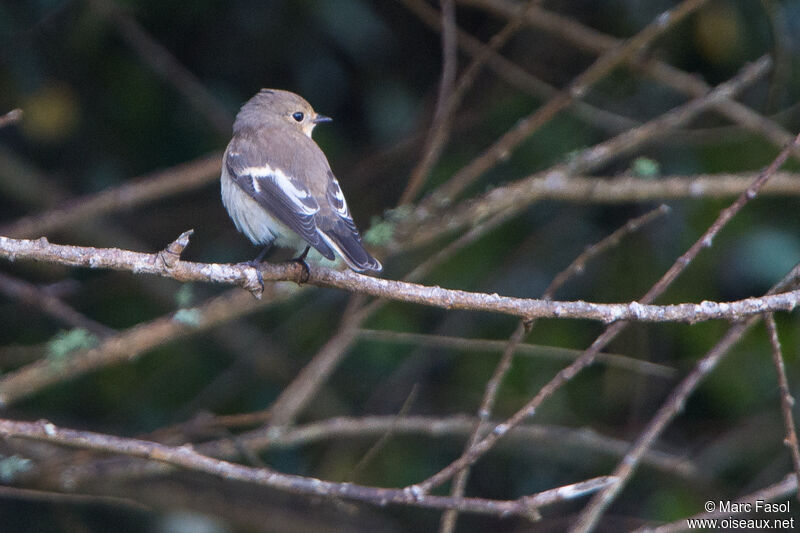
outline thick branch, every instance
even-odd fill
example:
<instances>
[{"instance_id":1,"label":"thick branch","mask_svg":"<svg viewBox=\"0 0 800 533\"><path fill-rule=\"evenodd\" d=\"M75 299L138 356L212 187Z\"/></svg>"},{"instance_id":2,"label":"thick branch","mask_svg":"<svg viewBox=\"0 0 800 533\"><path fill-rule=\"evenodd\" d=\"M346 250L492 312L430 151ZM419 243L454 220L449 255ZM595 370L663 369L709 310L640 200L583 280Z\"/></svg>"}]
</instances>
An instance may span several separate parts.
<instances>
[{"instance_id":1,"label":"thick branch","mask_svg":"<svg viewBox=\"0 0 800 533\"><path fill-rule=\"evenodd\" d=\"M546 318L566 318L596 320L608 323L620 321L694 323L716 319L735 320L765 312L792 311L800 302L800 290L730 302L705 301L697 304L647 305L634 302L605 304L580 301L571 302L521 298L465 291L371 277L350 271L338 271L311 265L308 283L319 286L335 288L387 299L449 309L493 312L527 319ZM248 264L223 264L180 261L171 266L167 264L163 253L151 254L122 250L50 244L46 239L22 240L0 237L0 257L12 260L26 259L66 265L129 271L139 274L153 274L181 281L207 282L237 285L259 294L260 286L256 269ZM302 266L294 262L279 264L262 263L259 268L264 281L299 281L304 274Z\"/></svg>"}]
</instances>

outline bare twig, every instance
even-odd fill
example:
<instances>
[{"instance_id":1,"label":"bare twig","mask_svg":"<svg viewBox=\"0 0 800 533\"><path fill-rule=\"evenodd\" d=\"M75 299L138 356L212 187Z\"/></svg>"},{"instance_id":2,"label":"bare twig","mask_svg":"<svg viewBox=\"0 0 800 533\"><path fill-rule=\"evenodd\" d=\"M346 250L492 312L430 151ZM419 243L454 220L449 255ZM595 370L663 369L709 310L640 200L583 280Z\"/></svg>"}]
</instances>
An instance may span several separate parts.
<instances>
[{"instance_id":1,"label":"bare twig","mask_svg":"<svg viewBox=\"0 0 800 533\"><path fill-rule=\"evenodd\" d=\"M780 3L773 0L760 0L771 27L770 31L773 41L773 55L776 66L770 80L769 91L765 99L764 109L768 111L774 110L789 84L789 79L792 72L792 56L791 51L792 45L787 15L784 8Z\"/></svg>"},{"instance_id":2,"label":"bare twig","mask_svg":"<svg viewBox=\"0 0 800 533\"><path fill-rule=\"evenodd\" d=\"M39 289L36 285L0 272L0 292L29 306L40 309L63 324L72 328L83 328L101 338L108 337L115 334L115 330L96 321L79 312L58 298Z\"/></svg>"},{"instance_id":3,"label":"bare twig","mask_svg":"<svg viewBox=\"0 0 800 533\"><path fill-rule=\"evenodd\" d=\"M772 63L766 56L745 67L732 79L719 85L706 95L673 109L635 129L627 131L613 138L581 151L567 163L555 167L541 174L537 174L513 183L496 187L478 198L461 203L432 220L417 220L412 216L397 230L401 241L395 248L407 249L422 245L443 234L474 223L492 214L510 210L518 212L531 203L530 190L537 178L544 178L544 182L557 187L560 181L581 173L589 172L619 156L629 152L645 143L662 136L679 125L683 124L722 99L728 99L764 74ZM432 211L418 211L432 219Z\"/></svg>"},{"instance_id":4,"label":"bare twig","mask_svg":"<svg viewBox=\"0 0 800 533\"><path fill-rule=\"evenodd\" d=\"M565 269L555 276L550 284L543 293L543 298L551 299L557 290L569 279L583 272L588 261L612 247L617 246L622 238L661 216L669 213L669 207L663 204L658 207L639 217L630 220L623 226L605 238L589 247L581 254Z\"/></svg>"},{"instance_id":5,"label":"bare twig","mask_svg":"<svg viewBox=\"0 0 800 533\"><path fill-rule=\"evenodd\" d=\"M151 349L184 336L202 332L217 325L256 311L274 303L290 294L290 287L276 286L270 287L270 298L256 300L246 293L238 290L232 290L197 307L183 310L149 322L143 323L104 339L98 347L73 353L57 360L46 359L28 365L18 370L4 374L0 380L0 405L7 405L34 394L43 388L106 366L132 360Z\"/></svg>"},{"instance_id":6,"label":"bare twig","mask_svg":"<svg viewBox=\"0 0 800 533\"><path fill-rule=\"evenodd\" d=\"M355 295L351 299L345 311L339 328L334 335L330 337L296 376L291 381L271 405L266 409L240 414L217 417L215 421L223 425L252 425L268 422L270 427L277 425L291 424L312 399L341 361L357 337L358 327L384 302L376 301L362 308L363 298L359 295Z\"/></svg>"},{"instance_id":7,"label":"bare twig","mask_svg":"<svg viewBox=\"0 0 800 533\"><path fill-rule=\"evenodd\" d=\"M64 200L68 195L67 191L59 184L58 180L53 179L4 145L0 145L0 191L5 197L16 202L21 206L32 206L40 209L49 208Z\"/></svg>"},{"instance_id":8,"label":"bare twig","mask_svg":"<svg viewBox=\"0 0 800 533\"><path fill-rule=\"evenodd\" d=\"M604 511L626 484L638 465L643 453L650 448L658 437L677 414L683 410L686 400L701 382L713 371L735 343L761 319L761 315L756 315L745 321L739 322L732 326L724 336L695 366L692 370L673 391L639 436L631 449L617 466L615 473L619 482L598 494L593 498L579 516L572 532L586 532L592 530L596 525ZM800 264L794 267L785 277L767 293L774 293L794 284L800 274Z\"/></svg>"},{"instance_id":9,"label":"bare twig","mask_svg":"<svg viewBox=\"0 0 800 533\"><path fill-rule=\"evenodd\" d=\"M313 478L284 474L265 468L251 468L205 456L197 452L190 446L173 447L136 439L130 439L83 431L60 428L48 422L21 422L0 419L0 434L6 438L21 438L148 459L226 479L266 486L296 494L352 499L375 505L397 504L421 507L443 509L456 508L462 511L500 516L516 515L535 520L539 508L558 502L572 499L589 494L606 486L614 481L606 477L592 479L509 501L492 500L477 498L455 498L417 494L410 490L370 487L346 483L335 483Z\"/></svg>"},{"instance_id":10,"label":"bare twig","mask_svg":"<svg viewBox=\"0 0 800 533\"><path fill-rule=\"evenodd\" d=\"M26 501L34 501L52 503L62 503L92 505L106 505L114 507L120 507L140 511L148 511L153 510L148 506L127 498L122 498L111 496L84 494L75 494L55 492L0 485L0 496L4 499L12 499Z\"/></svg>"},{"instance_id":11,"label":"bare twig","mask_svg":"<svg viewBox=\"0 0 800 533\"><path fill-rule=\"evenodd\" d=\"M465 446L464 453L484 437L486 430L490 427L489 423L501 384L511 367L516 350L528 330L524 321L520 321L508 342L503 354L485 388L475 424ZM468 466L454 476L450 493L454 498L463 496L470 474L470 467ZM441 516L439 533L451 533L455 528L458 517L458 510L449 510Z\"/></svg>"},{"instance_id":12,"label":"bare twig","mask_svg":"<svg viewBox=\"0 0 800 533\"><path fill-rule=\"evenodd\" d=\"M449 133L449 125L452 108L450 99L457 71L457 32L455 13L455 0L442 0L442 72L437 102L431 126L424 144L424 153L416 167L411 171L408 183L399 200L399 204L406 204L411 202L422 186L427 175L438 157L445 140Z\"/></svg>"},{"instance_id":13,"label":"bare twig","mask_svg":"<svg viewBox=\"0 0 800 533\"><path fill-rule=\"evenodd\" d=\"M363 299L355 296L350 302L346 311L338 333L330 338L314 357L281 393L266 412L265 417L271 425L282 425L291 423L312 398L319 385L325 381L341 360L342 355L357 337L358 327L366 316L363 306Z\"/></svg>"},{"instance_id":14,"label":"bare twig","mask_svg":"<svg viewBox=\"0 0 800 533\"><path fill-rule=\"evenodd\" d=\"M574 19L563 16L543 8L537 7L528 12L525 17L528 24L538 29L555 34L589 52L601 54L623 45L624 41L615 38L583 25ZM711 89L701 78L678 69L655 58L636 55L628 58L628 62L631 66L657 81L694 98L700 97ZM713 108L730 120L748 130L761 135L776 146L781 147L791 141L792 135L777 123L763 116L744 105L731 99L724 99L714 104ZM484 8L507 18L515 18L518 13L517 5L506 0L459 0L463 2ZM793 151L794 158L800 157L800 151ZM782 68L778 63L781 58L776 58L776 69Z\"/></svg>"},{"instance_id":15,"label":"bare twig","mask_svg":"<svg viewBox=\"0 0 800 533\"><path fill-rule=\"evenodd\" d=\"M408 416L400 417L394 416L370 416L359 418L338 417L298 426L269 426L238 434L236 445L226 438L195 445L195 450L206 455L221 458L237 458L242 447L255 452L291 448L339 439L373 438L388 433L436 438L469 436L477 420L463 416L441 417ZM510 431L506 443L513 454L524 448L510 447L516 444L534 442L584 453L588 452L620 457L628 451L631 443L599 434L588 428L579 429L548 425L522 425ZM56 487L66 484L74 488L96 479L126 479L165 473L167 467L153 463L144 463L135 459L97 459L77 465L57 460L59 465L69 465L64 472L58 470L63 466L45 466ZM697 466L685 458L654 450L648 450L643 458L646 464L667 474L692 479L699 478ZM199 431L207 433L225 421L225 417L200 417L173 430L195 434Z\"/></svg>"},{"instance_id":16,"label":"bare twig","mask_svg":"<svg viewBox=\"0 0 800 533\"><path fill-rule=\"evenodd\" d=\"M494 445L512 427L516 426L535 412L542 402L581 371L593 363L597 354L627 326L627 322L617 322L605 330L592 344L580 358L562 370L553 378L529 401L506 422L496 426L490 434L442 470L421 483L417 484L418 489L426 492L446 481L463 468L474 463ZM740 195L732 205L722 211L711 226L673 265L640 300L641 304L648 304L663 293L666 289L688 266L701 250L711 245L716 234L751 200L755 197L760 189L788 158L791 151L800 141L800 134L791 145L787 145L770 165L766 168L746 191ZM618 489L618 484L600 494L615 494Z\"/></svg>"},{"instance_id":17,"label":"bare twig","mask_svg":"<svg viewBox=\"0 0 800 533\"><path fill-rule=\"evenodd\" d=\"M62 206L37 215L22 218L10 224L0 227L0 235L16 237L37 237L80 221L99 216L116 210L129 208L203 186L218 178L221 166L221 154L216 153L208 156L139 178L128 180L123 185L97 193L71 199Z\"/></svg>"},{"instance_id":18,"label":"bare twig","mask_svg":"<svg viewBox=\"0 0 800 533\"><path fill-rule=\"evenodd\" d=\"M416 400L419 387L415 383L395 418L395 424L388 428L367 451L353 468L349 477L350 480L356 480L360 474L386 445L395 434L397 429L397 424L406 416Z\"/></svg>"},{"instance_id":19,"label":"bare twig","mask_svg":"<svg viewBox=\"0 0 800 533\"><path fill-rule=\"evenodd\" d=\"M534 112L518 121L513 128L503 135L478 157L457 173L433 194L426 204L450 201L476 179L499 161L545 123L570 104L572 100L583 96L590 87L605 76L615 67L629 58L639 53L655 39L671 28L678 22L702 6L707 0L683 0L678 6L662 14L654 21L622 45L611 50L601 56L585 71L572 81L569 87L550 100Z\"/></svg>"},{"instance_id":20,"label":"bare twig","mask_svg":"<svg viewBox=\"0 0 800 533\"><path fill-rule=\"evenodd\" d=\"M387 342L407 343L417 345L471 351L503 352L509 341L456 337L440 335L411 333L379 330L361 329L358 333L362 338ZM676 370L670 367L617 354L600 353L597 360L613 367L652 376L667 378L675 378ZM572 361L582 354L582 351L558 347L521 343L517 348L517 355L523 355L541 357Z\"/></svg>"},{"instance_id":21,"label":"bare twig","mask_svg":"<svg viewBox=\"0 0 800 533\"><path fill-rule=\"evenodd\" d=\"M781 399L781 406L786 434L784 442L789 449L796 476L800 476L800 451L794 419L792 410L796 402L791 393L786 373L782 351L774 316L766 313L764 321L772 350L773 363L776 369L777 377ZM796 496L800 502L800 492Z\"/></svg>"},{"instance_id":22,"label":"bare twig","mask_svg":"<svg viewBox=\"0 0 800 533\"><path fill-rule=\"evenodd\" d=\"M435 122L425 146L425 152L422 159L412 172L409 184L400 201L401 204L409 202L416 194L441 153L449 135L450 125L453 116L460 106L465 94L472 85L477 76L491 57L523 27L526 13L542 1L540 0L529 0L520 15L511 19L505 26L490 39L488 44L482 48L462 74L456 86L446 100L439 100L442 104L439 120ZM453 16L448 28L443 22L442 35L448 34L453 51L455 51L456 40L455 21ZM443 3L443 14L448 6Z\"/></svg>"},{"instance_id":23,"label":"bare twig","mask_svg":"<svg viewBox=\"0 0 800 533\"><path fill-rule=\"evenodd\" d=\"M525 201L556 200L566 202L607 204L612 203L643 202L673 199L711 199L737 196L749 186L757 176L758 172L743 172L735 174L724 173L716 174L699 174L688 176L662 176L655 180L647 180L637 176L599 177L574 176L556 180L551 176L531 175L527 180L526 193L530 195ZM794 196L800 195L800 174L792 172L778 172L761 191L761 195Z\"/></svg>"},{"instance_id":24,"label":"bare twig","mask_svg":"<svg viewBox=\"0 0 800 533\"><path fill-rule=\"evenodd\" d=\"M489 53L487 61L487 66L492 69L499 77L518 89L540 98L552 98L558 94L558 89L535 77L498 53ZM606 131L616 133L640 124L636 121L588 104L582 101L574 101L569 110L576 116ZM403 0L404 5L417 16L427 25L437 31L440 29L439 17L435 9L422 0ZM458 44L469 54L475 58L485 54L488 47L465 31L457 30Z\"/></svg>"},{"instance_id":25,"label":"bare twig","mask_svg":"<svg viewBox=\"0 0 800 533\"><path fill-rule=\"evenodd\" d=\"M478 422L474 428L463 453L466 453L483 437L502 381L511 368L513 358L525 335L533 326L533 322L522 320L518 325L511 337L491 378L487 384L478 414ZM589 248L567 267L567 269L558 274L542 295L544 300L551 299L555 291L574 275L582 270L587 262L609 248L618 245L622 238L658 216L667 212L666 206L662 206L641 217L632 220L609 236ZM451 496L463 496L470 473L469 464L454 477L451 490ZM449 510L442 515L440 523L440 533L450 533L454 531L458 515L457 510Z\"/></svg>"},{"instance_id":26,"label":"bare twig","mask_svg":"<svg viewBox=\"0 0 800 533\"><path fill-rule=\"evenodd\" d=\"M234 119L232 115L203 85L196 76L178 61L176 57L172 54L140 25L135 18L119 7L114 0L89 0L93 8L99 13L109 18L115 26L124 40L155 73L178 90L195 110L207 119L210 124L221 134L228 135Z\"/></svg>"}]
</instances>

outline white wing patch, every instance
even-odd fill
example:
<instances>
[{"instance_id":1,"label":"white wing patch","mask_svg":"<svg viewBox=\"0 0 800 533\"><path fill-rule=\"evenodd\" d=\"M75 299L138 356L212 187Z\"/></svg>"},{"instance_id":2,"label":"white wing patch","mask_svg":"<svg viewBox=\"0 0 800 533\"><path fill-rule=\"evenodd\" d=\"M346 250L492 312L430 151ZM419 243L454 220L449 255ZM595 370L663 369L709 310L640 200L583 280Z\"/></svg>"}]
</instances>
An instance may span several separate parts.
<instances>
[{"instance_id":1,"label":"white wing patch","mask_svg":"<svg viewBox=\"0 0 800 533\"><path fill-rule=\"evenodd\" d=\"M331 180L328 185L328 199L329 203L342 218L350 218L349 210L345 198L337 180L329 173Z\"/></svg>"},{"instance_id":2,"label":"white wing patch","mask_svg":"<svg viewBox=\"0 0 800 533\"><path fill-rule=\"evenodd\" d=\"M334 194L335 198L342 204L338 207L337 211L340 215L345 217L349 216L349 212L346 201L340 188L337 182L336 187Z\"/></svg>"},{"instance_id":3,"label":"white wing patch","mask_svg":"<svg viewBox=\"0 0 800 533\"><path fill-rule=\"evenodd\" d=\"M249 175L252 180L253 189L258 193L262 192L262 188L259 182L263 179L268 179L278 186L281 192L289 199L296 208L298 212L307 215L312 215L318 212L319 208L314 206L315 202L310 202L307 200L312 199L310 193L306 189L298 188L284 172L279 169L275 169L269 165L257 166L246 167L241 170L241 175Z\"/></svg>"},{"instance_id":4,"label":"white wing patch","mask_svg":"<svg viewBox=\"0 0 800 533\"><path fill-rule=\"evenodd\" d=\"M251 175L251 180L252 186L255 192L259 193L263 192L260 184L260 179L255 177Z\"/></svg>"}]
</instances>

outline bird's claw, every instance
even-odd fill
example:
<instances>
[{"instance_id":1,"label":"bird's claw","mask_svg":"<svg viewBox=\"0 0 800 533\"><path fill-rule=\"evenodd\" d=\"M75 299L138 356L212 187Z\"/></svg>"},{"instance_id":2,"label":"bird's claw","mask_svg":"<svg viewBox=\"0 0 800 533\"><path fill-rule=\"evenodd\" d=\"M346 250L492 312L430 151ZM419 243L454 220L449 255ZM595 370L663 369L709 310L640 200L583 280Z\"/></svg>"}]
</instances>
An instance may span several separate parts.
<instances>
[{"instance_id":1,"label":"bird's claw","mask_svg":"<svg viewBox=\"0 0 800 533\"><path fill-rule=\"evenodd\" d=\"M261 262L260 260L255 259L245 263L249 266L255 269L258 283L259 283L262 294L265 288L263 276L259 267Z\"/></svg>"},{"instance_id":2,"label":"bird's claw","mask_svg":"<svg viewBox=\"0 0 800 533\"><path fill-rule=\"evenodd\" d=\"M296 258L292 260L300 265L303 270L299 280L298 279L298 284L304 284L308 282L310 278L310 271L309 266L305 260L308 253L309 253L310 247L306 247L304 251Z\"/></svg>"}]
</instances>

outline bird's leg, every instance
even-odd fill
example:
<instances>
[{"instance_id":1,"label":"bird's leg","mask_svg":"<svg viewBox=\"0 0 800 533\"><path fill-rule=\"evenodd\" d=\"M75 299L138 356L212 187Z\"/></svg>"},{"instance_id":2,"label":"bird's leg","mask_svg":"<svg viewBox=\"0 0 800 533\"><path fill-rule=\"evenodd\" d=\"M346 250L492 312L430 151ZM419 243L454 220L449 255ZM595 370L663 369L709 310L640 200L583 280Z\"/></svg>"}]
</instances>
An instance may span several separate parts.
<instances>
[{"instance_id":1,"label":"bird's leg","mask_svg":"<svg viewBox=\"0 0 800 533\"><path fill-rule=\"evenodd\" d=\"M260 262L261 264L268 251L272 248L272 244L270 243L263 248L254 259L246 263L250 266L256 269L257 278L261 287L262 293L264 289L264 285L263 276L259 268Z\"/></svg>"},{"instance_id":2,"label":"bird's leg","mask_svg":"<svg viewBox=\"0 0 800 533\"><path fill-rule=\"evenodd\" d=\"M261 263L266 255L272 248L272 244L270 243L263 248L259 253L250 263L252 266L256 266Z\"/></svg>"},{"instance_id":3,"label":"bird's leg","mask_svg":"<svg viewBox=\"0 0 800 533\"><path fill-rule=\"evenodd\" d=\"M299 281L299 284L304 284L309 280L310 276L310 272L309 267L305 260L310 250L310 246L306 246L305 250L296 258L291 261L299 263L302 267L304 272Z\"/></svg>"}]
</instances>

